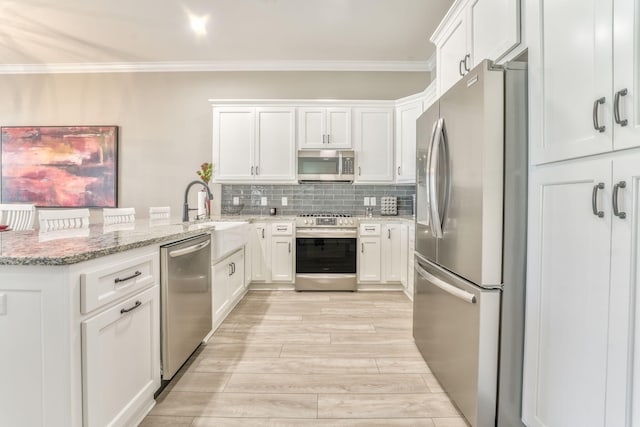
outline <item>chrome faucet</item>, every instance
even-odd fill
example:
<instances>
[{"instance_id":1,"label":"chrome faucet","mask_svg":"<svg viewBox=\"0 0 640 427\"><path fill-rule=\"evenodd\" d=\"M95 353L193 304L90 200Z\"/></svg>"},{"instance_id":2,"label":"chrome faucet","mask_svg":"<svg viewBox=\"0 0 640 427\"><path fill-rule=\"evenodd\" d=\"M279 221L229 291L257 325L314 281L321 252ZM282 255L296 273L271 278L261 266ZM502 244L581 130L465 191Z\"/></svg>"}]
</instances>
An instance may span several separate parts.
<instances>
[{"instance_id":1,"label":"chrome faucet","mask_svg":"<svg viewBox=\"0 0 640 427\"><path fill-rule=\"evenodd\" d=\"M195 209L189 209L188 203L187 198L188 200L188 193L190 189L194 184L198 184L202 185L206 189L209 200L212 200L213 198L211 191L209 187L205 182L198 180L194 180L187 185L184 195L183 215L182 222L189 222L189 210L197 210Z\"/></svg>"}]
</instances>

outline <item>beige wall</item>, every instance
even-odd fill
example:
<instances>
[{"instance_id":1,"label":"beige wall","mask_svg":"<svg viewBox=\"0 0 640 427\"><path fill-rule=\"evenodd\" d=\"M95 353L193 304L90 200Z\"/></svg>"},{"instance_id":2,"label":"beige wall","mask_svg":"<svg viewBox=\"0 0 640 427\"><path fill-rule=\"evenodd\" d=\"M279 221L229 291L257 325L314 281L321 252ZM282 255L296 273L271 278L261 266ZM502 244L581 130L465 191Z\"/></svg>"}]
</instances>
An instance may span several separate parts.
<instances>
[{"instance_id":1,"label":"beige wall","mask_svg":"<svg viewBox=\"0 0 640 427\"><path fill-rule=\"evenodd\" d=\"M201 163L212 160L211 108L208 98L259 99L295 98L306 99L397 99L423 90L431 79L428 73L291 72L190 72L186 73L163 73L22 75L0 76L0 126L34 125L116 125L120 127L119 157L119 206L125 207L135 206L139 217L145 217L149 206L171 205L173 216L180 215L184 190L187 183L197 178L195 172Z\"/></svg>"}]
</instances>

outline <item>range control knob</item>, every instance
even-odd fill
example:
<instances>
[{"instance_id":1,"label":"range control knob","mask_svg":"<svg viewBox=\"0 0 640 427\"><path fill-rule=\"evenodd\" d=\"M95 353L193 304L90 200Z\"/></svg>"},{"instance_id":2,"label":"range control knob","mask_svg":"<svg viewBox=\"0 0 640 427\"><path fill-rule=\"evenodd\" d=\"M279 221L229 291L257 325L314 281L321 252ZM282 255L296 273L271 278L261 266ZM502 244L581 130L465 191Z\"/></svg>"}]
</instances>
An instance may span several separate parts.
<instances>
[{"instance_id":1,"label":"range control knob","mask_svg":"<svg viewBox=\"0 0 640 427\"><path fill-rule=\"evenodd\" d=\"M340 219L339 221L338 219L338 224L341 225L342 225L343 221Z\"/></svg>"}]
</instances>

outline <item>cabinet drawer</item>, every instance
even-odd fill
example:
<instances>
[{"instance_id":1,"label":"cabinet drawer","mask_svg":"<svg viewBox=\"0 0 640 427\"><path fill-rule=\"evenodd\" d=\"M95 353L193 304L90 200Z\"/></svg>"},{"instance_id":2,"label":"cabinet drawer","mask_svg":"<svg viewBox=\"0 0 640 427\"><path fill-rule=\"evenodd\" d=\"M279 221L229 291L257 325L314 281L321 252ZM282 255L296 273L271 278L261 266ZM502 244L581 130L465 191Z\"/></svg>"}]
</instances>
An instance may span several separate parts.
<instances>
[{"instance_id":1,"label":"cabinet drawer","mask_svg":"<svg viewBox=\"0 0 640 427\"><path fill-rule=\"evenodd\" d=\"M158 270L158 255L149 254L121 262L106 263L93 271L84 272L80 274L81 302L81 310L83 314L140 290L159 281L155 275Z\"/></svg>"},{"instance_id":2,"label":"cabinet drawer","mask_svg":"<svg viewBox=\"0 0 640 427\"><path fill-rule=\"evenodd\" d=\"M273 223L271 226L271 234L274 235L289 236L293 235L293 224L291 223Z\"/></svg>"},{"instance_id":3,"label":"cabinet drawer","mask_svg":"<svg viewBox=\"0 0 640 427\"><path fill-rule=\"evenodd\" d=\"M379 236L380 234L381 228L381 224L360 224L359 231L360 236Z\"/></svg>"}]
</instances>

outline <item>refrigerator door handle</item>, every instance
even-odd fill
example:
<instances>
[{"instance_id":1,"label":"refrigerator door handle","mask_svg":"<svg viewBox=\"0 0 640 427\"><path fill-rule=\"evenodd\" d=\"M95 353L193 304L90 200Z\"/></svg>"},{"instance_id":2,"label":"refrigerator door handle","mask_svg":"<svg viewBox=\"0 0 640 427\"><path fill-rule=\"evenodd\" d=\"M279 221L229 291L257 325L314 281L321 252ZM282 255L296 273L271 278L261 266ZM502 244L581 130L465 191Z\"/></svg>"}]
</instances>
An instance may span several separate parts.
<instances>
[{"instance_id":1,"label":"refrigerator door handle","mask_svg":"<svg viewBox=\"0 0 640 427\"><path fill-rule=\"evenodd\" d=\"M440 207L437 192L439 187L438 178L437 167L440 154L440 144L443 139L443 131L444 121L441 117L437 123L436 129L433 140L429 163L429 183L430 215L430 223L433 233L436 238L443 238L442 223L442 219L440 216Z\"/></svg>"},{"instance_id":2,"label":"refrigerator door handle","mask_svg":"<svg viewBox=\"0 0 640 427\"><path fill-rule=\"evenodd\" d=\"M440 121L439 120L434 123L431 135L427 149L426 163L424 164L426 185L425 184L427 200L429 208L426 213L427 221L430 233L435 236L435 230L433 227L433 219L431 215L431 209L430 207L433 202L430 189L431 181L430 171L431 167L431 160L433 148L435 144L435 139L437 134Z\"/></svg>"},{"instance_id":3,"label":"refrigerator door handle","mask_svg":"<svg viewBox=\"0 0 640 427\"><path fill-rule=\"evenodd\" d=\"M471 293L467 292L449 284L442 280L436 277L429 273L420 266L419 263L416 263L415 268L417 273L422 277L445 292L451 295L468 303L472 304L476 304L476 296Z\"/></svg>"}]
</instances>

